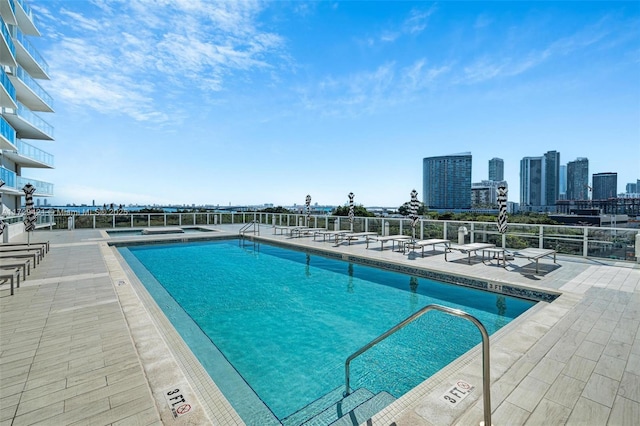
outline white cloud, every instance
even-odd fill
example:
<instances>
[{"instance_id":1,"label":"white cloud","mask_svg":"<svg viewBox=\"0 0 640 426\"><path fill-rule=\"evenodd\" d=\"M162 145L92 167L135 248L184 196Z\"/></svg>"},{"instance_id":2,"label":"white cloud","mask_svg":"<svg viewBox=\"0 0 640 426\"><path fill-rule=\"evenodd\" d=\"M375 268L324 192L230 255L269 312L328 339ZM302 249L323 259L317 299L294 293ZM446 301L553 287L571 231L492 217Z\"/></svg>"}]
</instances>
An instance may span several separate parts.
<instances>
[{"instance_id":1,"label":"white cloud","mask_svg":"<svg viewBox=\"0 0 640 426\"><path fill-rule=\"evenodd\" d=\"M74 3L64 3L59 11L46 14L47 24L57 27L58 39L52 43L48 55L51 72L56 75L51 84L55 97L81 107L88 107L107 114L126 114L139 121L151 121L168 120L167 115L161 112L163 97L168 91L187 90L189 94L198 93L212 93L222 90L228 80L238 73L248 73L270 69L285 56L280 52L284 40L279 35L260 30L256 21L263 5L255 1L216 2L191 0L114 0L95 2L92 7L73 8Z\"/></svg>"}]
</instances>

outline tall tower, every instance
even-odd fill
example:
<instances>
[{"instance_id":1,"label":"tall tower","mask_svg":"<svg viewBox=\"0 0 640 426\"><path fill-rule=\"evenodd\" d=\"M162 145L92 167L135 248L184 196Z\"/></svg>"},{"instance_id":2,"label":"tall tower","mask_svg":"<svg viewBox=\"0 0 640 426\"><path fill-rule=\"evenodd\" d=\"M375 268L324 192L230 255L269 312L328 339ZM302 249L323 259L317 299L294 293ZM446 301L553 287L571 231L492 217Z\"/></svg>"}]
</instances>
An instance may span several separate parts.
<instances>
[{"instance_id":1,"label":"tall tower","mask_svg":"<svg viewBox=\"0 0 640 426\"><path fill-rule=\"evenodd\" d=\"M560 165L559 170L559 198L562 199L566 199L567 185L567 166L565 165Z\"/></svg>"},{"instance_id":2,"label":"tall tower","mask_svg":"<svg viewBox=\"0 0 640 426\"><path fill-rule=\"evenodd\" d=\"M423 158L423 200L426 207L432 209L471 209L471 181L472 159L471 153L465 153L434 157Z\"/></svg>"},{"instance_id":3,"label":"tall tower","mask_svg":"<svg viewBox=\"0 0 640 426\"><path fill-rule=\"evenodd\" d=\"M41 36L35 24L32 11L25 0L9 1L0 1L0 177L6 184L0 188L2 192L2 208L15 211L21 208L22 189L28 182L35 187L34 197L53 197L53 184L29 178L28 172L29 168L40 168L53 169L53 155L37 147L36 141L53 141L53 128L41 117L42 113L53 113L53 99L40 85L36 80L49 80L48 65L37 50L29 41L30 37Z\"/></svg>"},{"instance_id":4,"label":"tall tower","mask_svg":"<svg viewBox=\"0 0 640 426\"><path fill-rule=\"evenodd\" d=\"M592 199L595 200L604 200L617 197L617 173L606 172L608 173L597 173L593 174L592 181L593 186Z\"/></svg>"},{"instance_id":5,"label":"tall tower","mask_svg":"<svg viewBox=\"0 0 640 426\"><path fill-rule=\"evenodd\" d=\"M549 151L544 154L544 172L545 176L544 181L544 205L551 206L555 209L556 202L559 198L560 178L560 153L556 151Z\"/></svg>"},{"instance_id":6,"label":"tall tower","mask_svg":"<svg viewBox=\"0 0 640 426\"><path fill-rule=\"evenodd\" d=\"M569 200L589 200L589 163L587 158L581 157L567 163L567 194L566 198Z\"/></svg>"},{"instance_id":7,"label":"tall tower","mask_svg":"<svg viewBox=\"0 0 640 426\"><path fill-rule=\"evenodd\" d=\"M504 181L504 163L503 159L497 158L492 158L489 162L489 168L488 179L491 181Z\"/></svg>"},{"instance_id":8,"label":"tall tower","mask_svg":"<svg viewBox=\"0 0 640 426\"><path fill-rule=\"evenodd\" d=\"M521 209L531 211L540 210L544 204L544 187L543 182L545 177L543 171L544 157L525 157L521 160L520 167L520 201Z\"/></svg>"}]
</instances>

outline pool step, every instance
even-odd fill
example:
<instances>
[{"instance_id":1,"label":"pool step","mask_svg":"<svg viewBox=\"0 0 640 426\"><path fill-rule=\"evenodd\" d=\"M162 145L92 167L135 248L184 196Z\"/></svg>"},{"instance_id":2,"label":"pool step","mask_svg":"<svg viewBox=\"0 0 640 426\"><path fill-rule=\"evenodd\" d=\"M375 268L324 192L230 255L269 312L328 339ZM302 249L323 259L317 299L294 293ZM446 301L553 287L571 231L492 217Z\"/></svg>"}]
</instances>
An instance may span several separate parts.
<instances>
[{"instance_id":1,"label":"pool step","mask_svg":"<svg viewBox=\"0 0 640 426\"><path fill-rule=\"evenodd\" d=\"M286 426L300 425L309 426L322 426L335 425L340 426L357 425L365 421L396 399L385 391L375 395L367 389L361 388L356 390L346 397L342 397L343 387L335 390L301 410L290 416L281 423Z\"/></svg>"},{"instance_id":2,"label":"pool step","mask_svg":"<svg viewBox=\"0 0 640 426\"><path fill-rule=\"evenodd\" d=\"M330 424L330 426L355 426L360 425L397 399L388 393L383 391L375 395L356 407L351 411Z\"/></svg>"}]
</instances>

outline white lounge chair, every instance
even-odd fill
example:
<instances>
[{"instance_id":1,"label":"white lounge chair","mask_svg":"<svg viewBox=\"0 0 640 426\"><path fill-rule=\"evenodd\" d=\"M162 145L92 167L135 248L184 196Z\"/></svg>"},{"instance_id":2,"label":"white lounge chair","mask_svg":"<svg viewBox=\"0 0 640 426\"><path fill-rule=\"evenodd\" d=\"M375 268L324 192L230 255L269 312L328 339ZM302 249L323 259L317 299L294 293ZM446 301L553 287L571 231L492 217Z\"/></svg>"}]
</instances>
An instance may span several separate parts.
<instances>
[{"instance_id":1,"label":"white lounge chair","mask_svg":"<svg viewBox=\"0 0 640 426\"><path fill-rule=\"evenodd\" d=\"M539 259L545 257L549 257L553 256L553 262L556 263L556 250L551 249L530 248L520 249L516 250L506 249L507 254L512 256L517 257L525 258L529 260L535 260L536 266L536 273L540 272L539 271Z\"/></svg>"},{"instance_id":2,"label":"white lounge chair","mask_svg":"<svg viewBox=\"0 0 640 426\"><path fill-rule=\"evenodd\" d=\"M445 251L450 244L450 240L444 239L427 239L425 240L421 240L410 242L404 242L403 247L403 254L405 250L414 249L421 248L421 254L424 258L424 253L425 247L431 246L433 251L435 251L435 245L445 245Z\"/></svg>"},{"instance_id":3,"label":"white lounge chair","mask_svg":"<svg viewBox=\"0 0 640 426\"><path fill-rule=\"evenodd\" d=\"M314 232L314 241L318 235L323 237L323 241L326 241L327 237L331 238L329 239L334 239L337 244L338 238L338 237L344 234L347 234L352 232L350 231L342 230L341 232L340 230L336 231L322 230L323 231L318 231Z\"/></svg>"},{"instance_id":4,"label":"white lounge chair","mask_svg":"<svg viewBox=\"0 0 640 426\"><path fill-rule=\"evenodd\" d=\"M450 245L445 248L445 261L448 261L447 257L447 253L449 253L453 250L459 251L468 255L468 263L470 263L471 254L476 255L478 250L486 249L495 247L495 244L483 243L471 243L467 244L460 245L458 244L454 245Z\"/></svg>"},{"instance_id":5,"label":"white lounge chair","mask_svg":"<svg viewBox=\"0 0 640 426\"><path fill-rule=\"evenodd\" d=\"M411 239L411 237L406 235L396 235L384 236L374 235L366 237L367 243L367 248L369 248L369 241L375 241L380 242L381 246L381 251L384 251L384 243L391 241L392 243L392 251L395 247L395 241L400 242Z\"/></svg>"},{"instance_id":6,"label":"white lounge chair","mask_svg":"<svg viewBox=\"0 0 640 426\"><path fill-rule=\"evenodd\" d=\"M336 245L340 244L343 241L347 241L350 246L351 241L355 241L359 239L359 238L373 236L377 235L377 233L375 232L361 232L357 233L347 232L349 233L340 234L336 236Z\"/></svg>"}]
</instances>

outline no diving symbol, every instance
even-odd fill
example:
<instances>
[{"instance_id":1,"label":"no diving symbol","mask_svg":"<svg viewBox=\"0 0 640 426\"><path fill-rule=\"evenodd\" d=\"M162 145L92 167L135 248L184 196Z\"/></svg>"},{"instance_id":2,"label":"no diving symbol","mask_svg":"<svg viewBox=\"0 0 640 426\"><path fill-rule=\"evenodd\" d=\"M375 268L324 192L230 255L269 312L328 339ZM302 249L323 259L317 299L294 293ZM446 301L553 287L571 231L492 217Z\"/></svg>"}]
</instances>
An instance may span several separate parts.
<instances>
[{"instance_id":1,"label":"no diving symbol","mask_svg":"<svg viewBox=\"0 0 640 426\"><path fill-rule=\"evenodd\" d=\"M184 404L176 408L176 412L178 415L182 415L185 414L190 411L191 407L191 405L189 404Z\"/></svg>"},{"instance_id":2,"label":"no diving symbol","mask_svg":"<svg viewBox=\"0 0 640 426\"><path fill-rule=\"evenodd\" d=\"M471 387L472 386L468 383L464 381L461 380L457 382L457 386L462 389L465 390L469 390Z\"/></svg>"}]
</instances>

